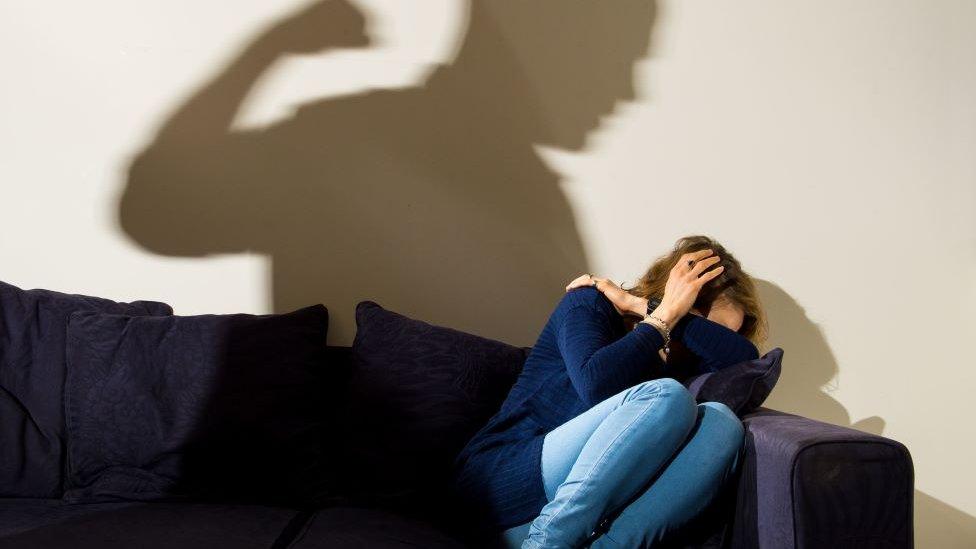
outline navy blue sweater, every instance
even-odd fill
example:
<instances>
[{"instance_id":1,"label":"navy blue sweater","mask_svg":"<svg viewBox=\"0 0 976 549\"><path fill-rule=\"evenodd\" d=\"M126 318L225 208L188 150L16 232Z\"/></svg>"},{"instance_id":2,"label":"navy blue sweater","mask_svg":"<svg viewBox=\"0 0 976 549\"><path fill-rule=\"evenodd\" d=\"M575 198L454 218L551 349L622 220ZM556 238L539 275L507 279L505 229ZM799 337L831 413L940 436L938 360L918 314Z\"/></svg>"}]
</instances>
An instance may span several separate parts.
<instances>
[{"instance_id":1,"label":"navy blue sweater","mask_svg":"<svg viewBox=\"0 0 976 549\"><path fill-rule=\"evenodd\" d=\"M540 459L544 435L603 400L642 381L664 377L677 377L661 359L657 351L663 346L663 336L651 325L642 322L629 332L622 317L604 295L594 287L580 287L567 292L555 308L526 360L520 375L499 410L467 443L455 459L454 491L477 517L475 521L487 529L499 531L534 519L547 502L542 482ZM697 367L706 372L758 357L758 349L746 338L719 323L688 313L671 329L672 342L678 341L699 359Z\"/></svg>"}]
</instances>

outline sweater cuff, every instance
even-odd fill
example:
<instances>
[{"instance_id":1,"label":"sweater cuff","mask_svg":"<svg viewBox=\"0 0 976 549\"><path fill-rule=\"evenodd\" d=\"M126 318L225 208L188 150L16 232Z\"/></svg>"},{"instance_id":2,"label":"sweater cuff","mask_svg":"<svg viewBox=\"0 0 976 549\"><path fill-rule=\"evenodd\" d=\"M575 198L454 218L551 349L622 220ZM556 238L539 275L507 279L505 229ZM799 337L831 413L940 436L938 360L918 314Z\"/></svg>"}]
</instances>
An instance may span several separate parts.
<instances>
[{"instance_id":1,"label":"sweater cuff","mask_svg":"<svg viewBox=\"0 0 976 549\"><path fill-rule=\"evenodd\" d=\"M655 351L664 347L664 337L659 330L647 322L638 322L633 331L644 334L644 339L648 344L653 346ZM671 336L673 340L673 332Z\"/></svg>"},{"instance_id":2,"label":"sweater cuff","mask_svg":"<svg viewBox=\"0 0 976 549\"><path fill-rule=\"evenodd\" d=\"M730 338L734 339L739 338L746 339L742 335L719 323L711 320L705 317L692 314L686 314L680 319L671 330L670 335L673 340L683 340L686 334L699 339L723 339Z\"/></svg>"}]
</instances>

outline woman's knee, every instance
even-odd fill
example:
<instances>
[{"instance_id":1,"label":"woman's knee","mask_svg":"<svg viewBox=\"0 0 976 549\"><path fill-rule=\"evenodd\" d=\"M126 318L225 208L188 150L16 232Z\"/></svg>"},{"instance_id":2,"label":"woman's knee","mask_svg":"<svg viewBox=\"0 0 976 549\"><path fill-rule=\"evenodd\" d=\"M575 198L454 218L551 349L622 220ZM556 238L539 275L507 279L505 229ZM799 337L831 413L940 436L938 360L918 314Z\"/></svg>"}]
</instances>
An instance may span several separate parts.
<instances>
[{"instance_id":1,"label":"woman's knee","mask_svg":"<svg viewBox=\"0 0 976 549\"><path fill-rule=\"evenodd\" d=\"M658 405L666 409L665 414L670 418L683 417L693 422L697 414L696 401L684 385L672 378L660 378L642 382L632 387L628 398L633 399L652 398L659 401Z\"/></svg>"},{"instance_id":2,"label":"woman's knee","mask_svg":"<svg viewBox=\"0 0 976 549\"><path fill-rule=\"evenodd\" d=\"M728 456L732 457L738 453L744 441L744 428L742 422L730 408L722 402L707 401L697 405L700 411L702 424L708 431L711 437L715 438L716 447L725 449Z\"/></svg>"}]
</instances>

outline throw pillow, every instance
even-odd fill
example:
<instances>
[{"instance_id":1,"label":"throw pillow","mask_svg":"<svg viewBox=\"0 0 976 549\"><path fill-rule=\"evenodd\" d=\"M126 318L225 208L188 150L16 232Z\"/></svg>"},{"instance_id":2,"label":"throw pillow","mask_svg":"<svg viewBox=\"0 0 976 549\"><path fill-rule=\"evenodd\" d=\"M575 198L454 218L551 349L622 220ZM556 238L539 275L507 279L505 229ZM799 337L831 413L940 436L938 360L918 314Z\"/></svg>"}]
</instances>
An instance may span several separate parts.
<instances>
[{"instance_id":1,"label":"throw pillow","mask_svg":"<svg viewBox=\"0 0 976 549\"><path fill-rule=\"evenodd\" d=\"M328 310L318 305L279 315L238 314L156 317L137 317L114 314L78 313L72 315L68 331L68 372L65 401L68 437L66 490L62 501L72 503L123 500L183 499L291 505L313 502L330 496L334 472L328 451L327 406L335 400L337 386L328 382L328 368L325 362Z\"/></svg>"},{"instance_id":2,"label":"throw pillow","mask_svg":"<svg viewBox=\"0 0 976 549\"><path fill-rule=\"evenodd\" d=\"M468 440L498 409L517 378L527 354L528 349L414 319L386 309L372 301L361 301L356 308L357 331L352 345L354 366L343 409L344 468L350 472L347 491L372 503L417 507L424 498L446 486L454 458Z\"/></svg>"},{"instance_id":3,"label":"throw pillow","mask_svg":"<svg viewBox=\"0 0 976 549\"><path fill-rule=\"evenodd\" d=\"M781 373L783 349L777 347L758 358L738 363L719 370L686 378L682 382L695 397L697 402L714 401L724 403L740 417L752 412L764 402L773 389Z\"/></svg>"},{"instance_id":4,"label":"throw pillow","mask_svg":"<svg viewBox=\"0 0 976 549\"><path fill-rule=\"evenodd\" d=\"M0 281L0 497L60 498L62 494L64 429L62 401L65 373L65 338L70 313L78 311L91 311L137 315L172 315L172 308L164 303L150 301L118 302L104 298L39 289L24 290Z\"/></svg>"}]
</instances>

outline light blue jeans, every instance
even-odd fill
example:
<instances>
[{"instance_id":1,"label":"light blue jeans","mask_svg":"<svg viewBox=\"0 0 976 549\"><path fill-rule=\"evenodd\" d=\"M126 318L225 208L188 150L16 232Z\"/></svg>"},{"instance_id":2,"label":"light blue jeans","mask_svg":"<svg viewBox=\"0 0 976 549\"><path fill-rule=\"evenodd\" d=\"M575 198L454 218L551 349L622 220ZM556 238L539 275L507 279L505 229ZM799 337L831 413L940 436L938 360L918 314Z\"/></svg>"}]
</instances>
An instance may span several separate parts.
<instances>
[{"instance_id":1,"label":"light blue jeans","mask_svg":"<svg viewBox=\"0 0 976 549\"><path fill-rule=\"evenodd\" d=\"M667 534L686 523L705 509L737 468L745 431L739 419L726 405L714 401L698 404L683 385L670 377L640 383L604 400L545 435L541 461L543 481L548 502L534 520L502 532L502 546L526 549L557 548L626 548L651 547Z\"/></svg>"}]
</instances>

